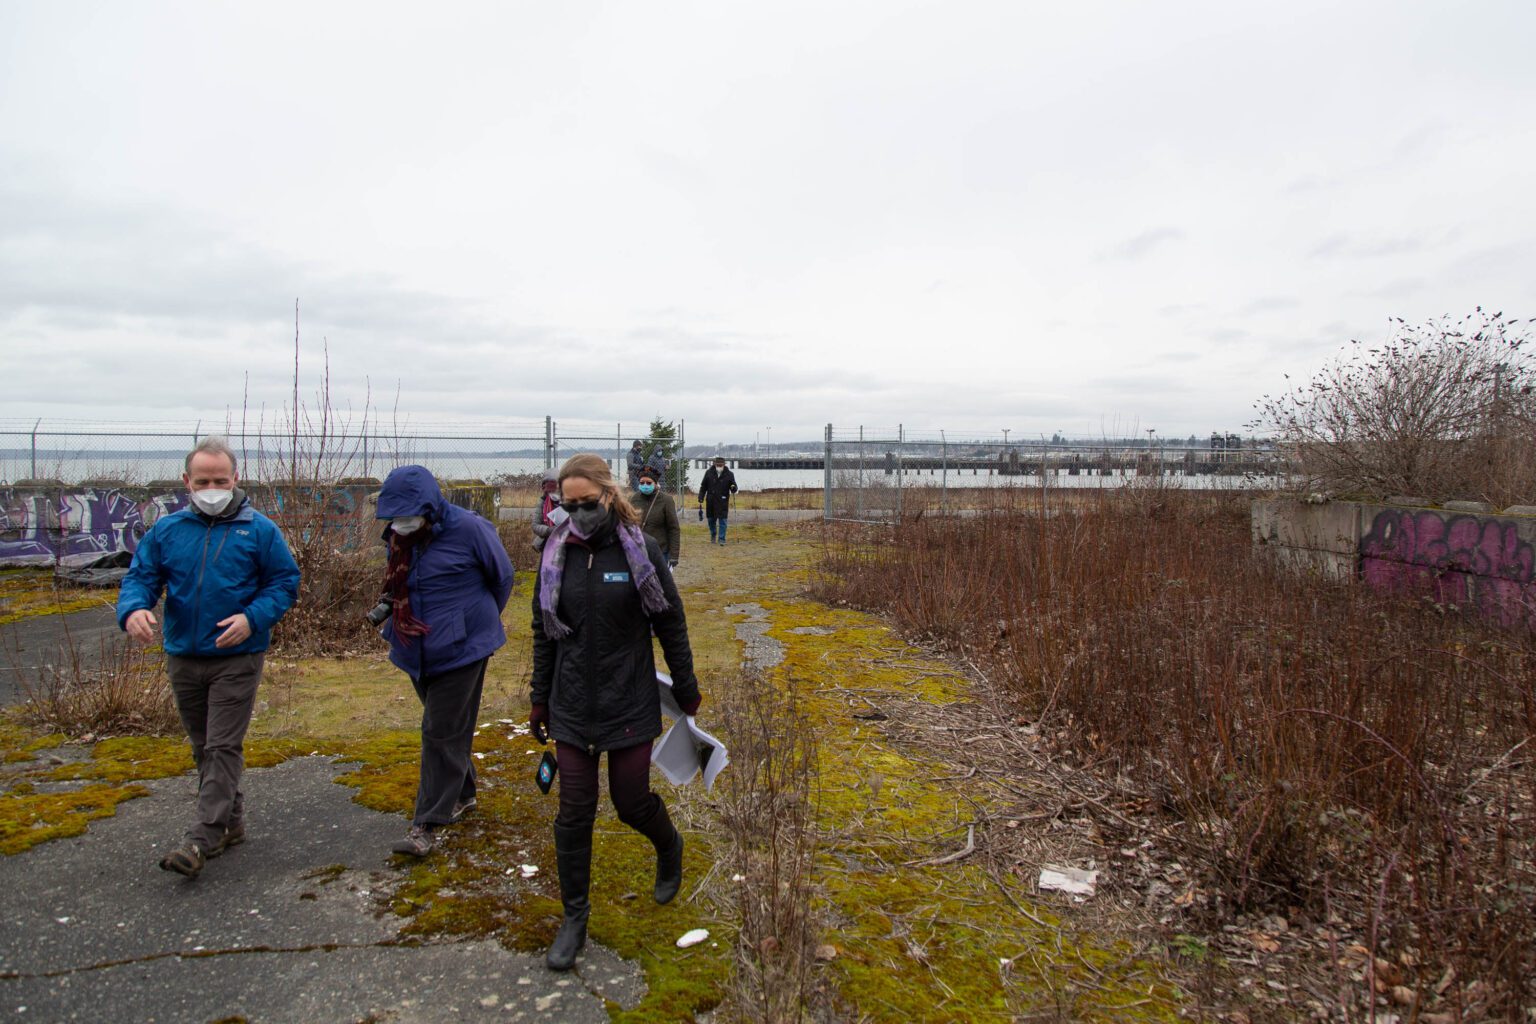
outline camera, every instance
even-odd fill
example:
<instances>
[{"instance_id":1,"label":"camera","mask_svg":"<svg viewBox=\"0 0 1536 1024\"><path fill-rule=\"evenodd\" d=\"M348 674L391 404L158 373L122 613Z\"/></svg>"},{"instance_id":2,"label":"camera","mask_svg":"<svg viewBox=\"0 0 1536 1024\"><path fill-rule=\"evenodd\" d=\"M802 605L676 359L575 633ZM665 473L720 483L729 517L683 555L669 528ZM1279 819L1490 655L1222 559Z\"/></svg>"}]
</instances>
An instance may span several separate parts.
<instances>
[{"instance_id":1,"label":"camera","mask_svg":"<svg viewBox=\"0 0 1536 1024\"><path fill-rule=\"evenodd\" d=\"M376 627L381 626L391 616L393 609L393 602L390 596L381 596L378 603L369 611L365 615L365 619L372 625Z\"/></svg>"}]
</instances>

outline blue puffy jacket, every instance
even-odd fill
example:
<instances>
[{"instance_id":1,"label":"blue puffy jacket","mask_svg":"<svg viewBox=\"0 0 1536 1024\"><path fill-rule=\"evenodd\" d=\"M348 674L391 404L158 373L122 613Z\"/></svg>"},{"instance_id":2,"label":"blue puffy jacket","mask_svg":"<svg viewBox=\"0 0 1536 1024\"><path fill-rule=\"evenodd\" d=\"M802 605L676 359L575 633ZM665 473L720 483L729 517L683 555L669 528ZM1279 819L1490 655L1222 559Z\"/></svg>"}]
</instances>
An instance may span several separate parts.
<instances>
[{"instance_id":1,"label":"blue puffy jacket","mask_svg":"<svg viewBox=\"0 0 1536 1024\"><path fill-rule=\"evenodd\" d=\"M481 515L448 503L429 469L412 464L394 469L383 483L375 512L378 519L426 514L432 538L415 551L408 579L411 612L430 627L430 632L407 643L395 634L391 617L380 632L391 643L390 661L418 681L423 675L437 675L484 658L504 645L506 637L500 616L513 590L514 576L508 555L494 526Z\"/></svg>"},{"instance_id":2,"label":"blue puffy jacket","mask_svg":"<svg viewBox=\"0 0 1536 1024\"><path fill-rule=\"evenodd\" d=\"M259 513L242 494L235 511L211 518L191 506L158 519L139 543L117 601L117 618L120 629L134 610L153 609L164 591L163 646L168 654L178 656L222 656L266 651L271 629L296 600L300 579L299 570L276 523ZM237 647L217 648L216 639L225 630L216 623L236 613L245 613L253 633Z\"/></svg>"}]
</instances>

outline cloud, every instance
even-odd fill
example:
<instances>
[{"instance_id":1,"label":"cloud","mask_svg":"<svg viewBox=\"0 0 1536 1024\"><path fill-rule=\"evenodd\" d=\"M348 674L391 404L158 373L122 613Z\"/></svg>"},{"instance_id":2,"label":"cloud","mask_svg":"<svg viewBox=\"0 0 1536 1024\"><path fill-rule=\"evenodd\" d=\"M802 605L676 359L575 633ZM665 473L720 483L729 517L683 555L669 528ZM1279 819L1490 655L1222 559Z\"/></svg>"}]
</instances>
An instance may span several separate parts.
<instances>
[{"instance_id":1,"label":"cloud","mask_svg":"<svg viewBox=\"0 0 1536 1024\"><path fill-rule=\"evenodd\" d=\"M1427 243L1422 236L1387 236L1361 237L1345 233L1330 235L1312 246L1307 255L1314 259L1330 259L1369 260L1411 254L1421 251Z\"/></svg>"},{"instance_id":2,"label":"cloud","mask_svg":"<svg viewBox=\"0 0 1536 1024\"><path fill-rule=\"evenodd\" d=\"M1140 260L1157 248L1166 244L1184 239L1187 235L1183 230L1173 227L1159 227L1145 231L1122 242L1110 250L1106 258L1118 260Z\"/></svg>"},{"instance_id":3,"label":"cloud","mask_svg":"<svg viewBox=\"0 0 1536 1024\"><path fill-rule=\"evenodd\" d=\"M1300 300L1293 296L1283 295L1265 295L1249 301L1238 309L1238 315L1244 316L1262 313L1295 309L1301 306Z\"/></svg>"},{"instance_id":4,"label":"cloud","mask_svg":"<svg viewBox=\"0 0 1536 1024\"><path fill-rule=\"evenodd\" d=\"M1390 280L1370 287L1353 289L1346 294L1351 296L1378 299L1395 300L1415 295L1425 291L1425 281L1417 277L1404 277Z\"/></svg>"}]
</instances>

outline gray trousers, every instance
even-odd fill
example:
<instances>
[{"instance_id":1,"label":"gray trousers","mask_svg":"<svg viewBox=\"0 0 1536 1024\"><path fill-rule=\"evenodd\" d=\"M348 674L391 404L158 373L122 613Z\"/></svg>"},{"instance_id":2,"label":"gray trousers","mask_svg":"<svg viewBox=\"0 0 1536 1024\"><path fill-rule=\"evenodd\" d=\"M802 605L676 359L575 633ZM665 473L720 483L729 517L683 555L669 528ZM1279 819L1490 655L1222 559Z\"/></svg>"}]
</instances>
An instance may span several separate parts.
<instances>
[{"instance_id":1,"label":"gray trousers","mask_svg":"<svg viewBox=\"0 0 1536 1024\"><path fill-rule=\"evenodd\" d=\"M218 844L227 828L243 823L244 809L240 784L244 769L243 742L249 725L264 663L264 652L216 657L167 656L168 674L183 727L191 743L199 778L196 819L185 835L206 850Z\"/></svg>"},{"instance_id":2,"label":"gray trousers","mask_svg":"<svg viewBox=\"0 0 1536 1024\"><path fill-rule=\"evenodd\" d=\"M472 746L488 657L448 671L411 680L423 707L419 780L413 819L415 825L443 825L451 823L453 804L474 799L476 792L476 774L472 752Z\"/></svg>"}]
</instances>

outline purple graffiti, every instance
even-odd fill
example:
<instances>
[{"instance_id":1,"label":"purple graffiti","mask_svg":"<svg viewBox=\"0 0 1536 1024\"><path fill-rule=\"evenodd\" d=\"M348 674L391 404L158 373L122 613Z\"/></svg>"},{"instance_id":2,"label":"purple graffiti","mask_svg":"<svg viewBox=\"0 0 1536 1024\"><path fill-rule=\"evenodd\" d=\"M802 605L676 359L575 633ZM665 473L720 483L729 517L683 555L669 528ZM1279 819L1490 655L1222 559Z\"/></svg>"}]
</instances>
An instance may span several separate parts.
<instances>
[{"instance_id":1,"label":"purple graffiti","mask_svg":"<svg viewBox=\"0 0 1536 1024\"><path fill-rule=\"evenodd\" d=\"M1427 596L1441 604L1472 608L1503 626L1525 625L1536 629L1536 550L1520 537L1516 523L1497 519L1441 513L1435 511L1390 509L1378 512L1359 546L1361 577L1366 583L1387 591Z\"/></svg>"},{"instance_id":2,"label":"purple graffiti","mask_svg":"<svg viewBox=\"0 0 1536 1024\"><path fill-rule=\"evenodd\" d=\"M86 488L76 490L52 491L0 487L0 565L55 565L60 558L136 550L140 539L156 517L186 505L186 493L165 494L139 502L116 488Z\"/></svg>"}]
</instances>

